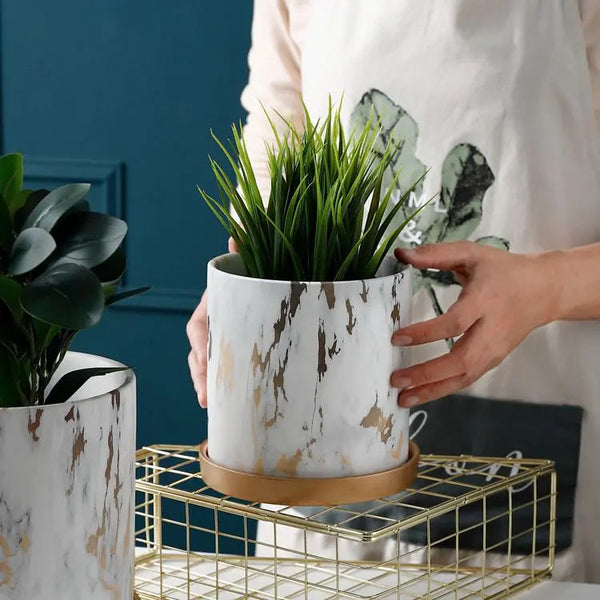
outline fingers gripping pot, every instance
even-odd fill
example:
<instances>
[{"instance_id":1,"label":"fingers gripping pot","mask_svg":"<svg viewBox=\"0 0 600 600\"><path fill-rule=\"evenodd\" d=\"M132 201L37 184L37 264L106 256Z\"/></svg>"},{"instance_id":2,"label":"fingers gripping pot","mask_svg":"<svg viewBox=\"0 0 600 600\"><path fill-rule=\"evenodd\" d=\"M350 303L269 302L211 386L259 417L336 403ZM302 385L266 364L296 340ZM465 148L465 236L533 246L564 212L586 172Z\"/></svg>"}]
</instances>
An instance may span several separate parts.
<instances>
[{"instance_id":1,"label":"fingers gripping pot","mask_svg":"<svg viewBox=\"0 0 600 600\"><path fill-rule=\"evenodd\" d=\"M412 292L410 272L391 258L383 263L377 279L331 282L298 282L265 280L247 277L239 255L229 254L213 259L208 265L208 452L211 462L232 471L272 478L347 478L394 470L407 461L409 447L408 424L409 410L398 407L396 390L390 386L390 374L404 363L404 350L391 345L391 336L395 330L409 323Z\"/></svg>"}]
</instances>

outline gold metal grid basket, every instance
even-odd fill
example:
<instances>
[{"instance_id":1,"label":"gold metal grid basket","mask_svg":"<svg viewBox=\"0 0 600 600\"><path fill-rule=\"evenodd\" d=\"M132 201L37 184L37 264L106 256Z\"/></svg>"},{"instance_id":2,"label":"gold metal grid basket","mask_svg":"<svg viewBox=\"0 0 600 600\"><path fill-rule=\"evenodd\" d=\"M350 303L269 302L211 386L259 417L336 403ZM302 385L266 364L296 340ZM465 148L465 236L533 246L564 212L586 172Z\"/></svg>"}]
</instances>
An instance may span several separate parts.
<instances>
[{"instance_id":1,"label":"gold metal grid basket","mask_svg":"<svg viewBox=\"0 0 600 600\"><path fill-rule=\"evenodd\" d=\"M294 508L247 503L215 492L202 481L198 446L157 445L137 451L136 588L141 600L172 600L253 598L260 600L324 600L337 598L354 600L502 598L550 576L553 565L556 511L556 478L552 462L539 460L422 455L415 485L398 495L369 503L313 509L309 512Z\"/></svg>"}]
</instances>

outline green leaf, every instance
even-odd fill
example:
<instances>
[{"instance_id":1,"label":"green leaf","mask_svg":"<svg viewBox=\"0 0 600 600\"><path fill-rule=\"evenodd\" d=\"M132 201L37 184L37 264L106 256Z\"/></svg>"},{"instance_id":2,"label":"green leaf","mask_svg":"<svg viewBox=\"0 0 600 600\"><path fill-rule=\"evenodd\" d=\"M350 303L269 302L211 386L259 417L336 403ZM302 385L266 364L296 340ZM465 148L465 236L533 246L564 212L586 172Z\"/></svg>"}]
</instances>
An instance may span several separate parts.
<instances>
[{"instance_id":1,"label":"green leaf","mask_svg":"<svg viewBox=\"0 0 600 600\"><path fill-rule=\"evenodd\" d=\"M237 187L222 166L210 158L210 164L218 185L220 201L198 188L209 208L236 242L247 272L250 276L284 280L290 279L324 281L337 277L361 276L360 268L371 263L385 231L378 226L383 222L393 189L381 197L385 179L393 161L400 151L389 138L389 131L381 132L380 123L372 123L372 110L352 135L346 138L342 124L340 108L334 110L330 101L328 113L320 122L313 123L306 108L302 132L280 115L286 130L281 135L268 114L267 118L274 132L275 143L266 149L270 181L270 191L266 207L260 192L241 128L234 127L230 150L215 138L237 180ZM417 176L416 181L407 179L407 189L423 184ZM366 205L372 195L376 199L367 215ZM400 180L401 173L393 173L391 179ZM231 216L229 205L234 209L236 217ZM408 116L402 123L411 122ZM424 168L418 174L423 177Z\"/></svg>"},{"instance_id":2,"label":"green leaf","mask_svg":"<svg viewBox=\"0 0 600 600\"><path fill-rule=\"evenodd\" d=\"M369 276L374 277L380 265L398 237L401 231L406 227L408 223L416 217L420 212L426 208L433 198L419 208L415 212L405 219L405 221L389 234L387 238L383 240L371 259L370 260L365 270ZM384 232L384 227L382 227L380 231ZM398 205L394 208L397 209Z\"/></svg>"},{"instance_id":3,"label":"green leaf","mask_svg":"<svg viewBox=\"0 0 600 600\"><path fill-rule=\"evenodd\" d=\"M36 344L41 352L46 349L52 340L62 329L58 326L43 322L37 319L33 319L34 330L35 332Z\"/></svg>"},{"instance_id":4,"label":"green leaf","mask_svg":"<svg viewBox=\"0 0 600 600\"><path fill-rule=\"evenodd\" d=\"M11 214L15 213L18 207L17 205L20 199L16 196L21 189L23 181L23 156L17 153L0 156L0 193L4 198Z\"/></svg>"},{"instance_id":5,"label":"green leaf","mask_svg":"<svg viewBox=\"0 0 600 600\"><path fill-rule=\"evenodd\" d=\"M24 310L32 316L42 321L56 325L63 328L77 330L92 327L98 323L104 310L104 294L99 280L89 269L73 263L67 263L52 267L37 278L24 290L21 300Z\"/></svg>"},{"instance_id":6,"label":"green leaf","mask_svg":"<svg viewBox=\"0 0 600 600\"><path fill-rule=\"evenodd\" d=\"M17 319L5 302L0 301L0 342L4 343L18 358L26 356L31 353L31 347L30 338L21 321Z\"/></svg>"},{"instance_id":7,"label":"green leaf","mask_svg":"<svg viewBox=\"0 0 600 600\"><path fill-rule=\"evenodd\" d=\"M121 301L144 293L150 289L150 286L145 286L134 289L128 290L109 296L105 301L105 305L108 306Z\"/></svg>"},{"instance_id":8,"label":"green leaf","mask_svg":"<svg viewBox=\"0 0 600 600\"><path fill-rule=\"evenodd\" d=\"M118 287L117 285L103 285L103 291L105 299L105 306L106 304L106 300L113 295L116 291Z\"/></svg>"},{"instance_id":9,"label":"green leaf","mask_svg":"<svg viewBox=\"0 0 600 600\"><path fill-rule=\"evenodd\" d=\"M92 269L92 271L98 278L104 287L116 287L122 278L126 268L126 262L125 253L123 247L119 246L115 252L106 260Z\"/></svg>"},{"instance_id":10,"label":"green leaf","mask_svg":"<svg viewBox=\"0 0 600 600\"><path fill-rule=\"evenodd\" d=\"M51 330L48 331L48 341L45 349L46 363L48 367L48 382L60 364L61 359L68 350L77 332L77 331L61 328L57 328L59 331ZM52 331L56 332L52 336Z\"/></svg>"},{"instance_id":11,"label":"green leaf","mask_svg":"<svg viewBox=\"0 0 600 600\"><path fill-rule=\"evenodd\" d=\"M64 214L62 218L72 214L86 212L90 212L90 204L86 199L82 199L75 204Z\"/></svg>"},{"instance_id":12,"label":"green leaf","mask_svg":"<svg viewBox=\"0 0 600 600\"><path fill-rule=\"evenodd\" d=\"M0 254L3 253L7 256L10 252L13 241L12 221L10 215L8 207L3 197L0 194Z\"/></svg>"},{"instance_id":13,"label":"green leaf","mask_svg":"<svg viewBox=\"0 0 600 600\"><path fill-rule=\"evenodd\" d=\"M16 321L20 321L23 313L20 301L23 288L19 283L6 275L0 274L0 298L9 309Z\"/></svg>"},{"instance_id":14,"label":"green leaf","mask_svg":"<svg viewBox=\"0 0 600 600\"><path fill-rule=\"evenodd\" d=\"M19 374L20 370L19 365L19 361L12 351L0 340L0 407L13 407L25 405L26 399L18 383L20 379Z\"/></svg>"},{"instance_id":15,"label":"green leaf","mask_svg":"<svg viewBox=\"0 0 600 600\"><path fill-rule=\"evenodd\" d=\"M24 189L17 192L13 197L11 201L10 211L12 215L16 215L16 214L25 204L27 199L33 191L28 189Z\"/></svg>"},{"instance_id":16,"label":"green leaf","mask_svg":"<svg viewBox=\"0 0 600 600\"><path fill-rule=\"evenodd\" d=\"M131 369L128 367L91 367L69 372L64 375L53 387L45 400L44 404L49 405L63 403L70 399L76 391L80 389L90 378L94 377L103 376L112 373Z\"/></svg>"},{"instance_id":17,"label":"green leaf","mask_svg":"<svg viewBox=\"0 0 600 600\"><path fill-rule=\"evenodd\" d=\"M24 227L39 227L50 232L62 216L63 216L82 199L86 196L90 188L90 184L84 183L76 183L62 186L52 191L34 208L25 221Z\"/></svg>"},{"instance_id":18,"label":"green leaf","mask_svg":"<svg viewBox=\"0 0 600 600\"><path fill-rule=\"evenodd\" d=\"M10 275L17 276L25 274L31 271L43 263L52 254L56 247L56 244L52 235L43 229L37 228L29 228L23 230L16 239L13 246L8 271Z\"/></svg>"},{"instance_id":19,"label":"green leaf","mask_svg":"<svg viewBox=\"0 0 600 600\"><path fill-rule=\"evenodd\" d=\"M29 193L23 205L14 215L14 228L17 233L22 230L26 219L38 205L44 197L50 193L49 190L43 189L35 190Z\"/></svg>"},{"instance_id":20,"label":"green leaf","mask_svg":"<svg viewBox=\"0 0 600 600\"><path fill-rule=\"evenodd\" d=\"M122 242L127 232L127 226L124 221L117 218L99 213L87 212L80 212L65 217L61 222L55 233L59 245L56 257L56 264L67 262L73 262L89 268L95 267L101 264L113 255Z\"/></svg>"}]
</instances>

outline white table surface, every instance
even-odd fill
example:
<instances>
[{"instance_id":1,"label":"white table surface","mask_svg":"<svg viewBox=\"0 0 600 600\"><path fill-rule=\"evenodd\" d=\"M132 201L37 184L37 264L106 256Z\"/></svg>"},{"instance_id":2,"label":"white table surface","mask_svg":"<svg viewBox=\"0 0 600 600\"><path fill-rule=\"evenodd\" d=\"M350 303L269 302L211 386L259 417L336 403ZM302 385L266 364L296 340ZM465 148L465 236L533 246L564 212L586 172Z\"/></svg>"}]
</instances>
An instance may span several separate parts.
<instances>
[{"instance_id":1,"label":"white table surface","mask_svg":"<svg viewBox=\"0 0 600 600\"><path fill-rule=\"evenodd\" d=\"M600 585L581 584L547 581L538 584L530 590L522 592L514 596L515 600L600 600Z\"/></svg>"}]
</instances>

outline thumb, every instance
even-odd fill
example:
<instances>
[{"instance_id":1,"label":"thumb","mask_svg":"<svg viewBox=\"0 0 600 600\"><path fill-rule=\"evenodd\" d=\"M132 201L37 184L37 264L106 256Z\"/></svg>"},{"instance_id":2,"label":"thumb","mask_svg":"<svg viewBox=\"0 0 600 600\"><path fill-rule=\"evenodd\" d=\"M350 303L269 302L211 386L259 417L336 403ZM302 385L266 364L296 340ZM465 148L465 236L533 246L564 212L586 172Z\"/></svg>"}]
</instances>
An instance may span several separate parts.
<instances>
[{"instance_id":1,"label":"thumb","mask_svg":"<svg viewBox=\"0 0 600 600\"><path fill-rule=\"evenodd\" d=\"M228 240L228 251L231 253L238 253L238 248L236 243L232 237L231 236Z\"/></svg>"},{"instance_id":2,"label":"thumb","mask_svg":"<svg viewBox=\"0 0 600 600\"><path fill-rule=\"evenodd\" d=\"M395 255L398 260L411 265L418 269L437 269L445 271L450 271L462 266L469 266L475 261L474 242L449 242L447 243L425 245L412 249L396 248Z\"/></svg>"}]
</instances>

